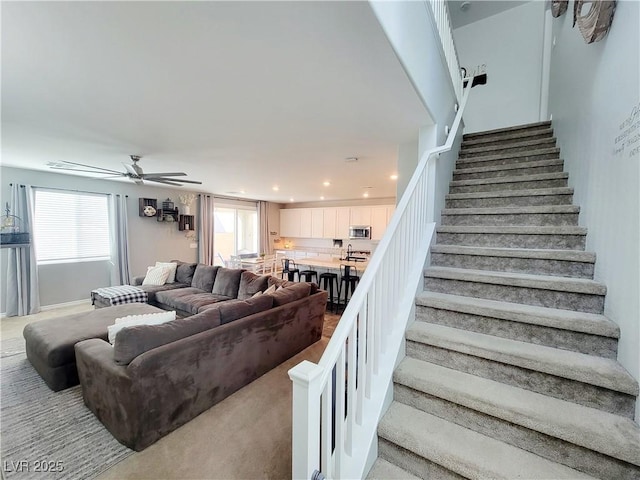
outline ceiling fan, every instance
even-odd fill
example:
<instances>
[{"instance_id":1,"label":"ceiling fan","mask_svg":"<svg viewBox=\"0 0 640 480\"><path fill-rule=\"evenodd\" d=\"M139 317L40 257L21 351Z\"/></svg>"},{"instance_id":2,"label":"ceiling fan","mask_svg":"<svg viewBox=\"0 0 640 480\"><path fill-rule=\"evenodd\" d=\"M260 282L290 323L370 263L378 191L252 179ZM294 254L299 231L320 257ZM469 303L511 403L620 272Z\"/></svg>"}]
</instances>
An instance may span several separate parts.
<instances>
[{"instance_id":1,"label":"ceiling fan","mask_svg":"<svg viewBox=\"0 0 640 480\"><path fill-rule=\"evenodd\" d=\"M129 155L132 161L131 165L123 163L126 171L122 172L100 167L67 161L53 162L47 163L51 168L55 169L71 171L85 172L106 175L101 178L125 177L129 178L137 184L142 184L147 181L176 186L183 186L182 183L197 184L203 183L201 182L172 177L180 177L188 175L183 172L172 172L144 173L138 163L142 156L134 155Z\"/></svg>"}]
</instances>

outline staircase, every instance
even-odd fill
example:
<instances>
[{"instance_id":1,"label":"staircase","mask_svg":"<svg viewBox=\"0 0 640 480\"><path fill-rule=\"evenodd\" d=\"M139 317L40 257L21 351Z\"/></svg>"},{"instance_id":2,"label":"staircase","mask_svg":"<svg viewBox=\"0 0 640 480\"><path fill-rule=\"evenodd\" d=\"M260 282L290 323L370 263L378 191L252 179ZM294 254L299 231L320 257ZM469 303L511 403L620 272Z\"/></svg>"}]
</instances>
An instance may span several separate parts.
<instances>
[{"instance_id":1,"label":"staircase","mask_svg":"<svg viewBox=\"0 0 640 480\"><path fill-rule=\"evenodd\" d=\"M603 315L606 287L593 280L595 254L584 251L587 229L578 226L579 207L574 206L550 122L540 123L465 135L431 258L431 266L425 270L425 291L416 298L416 318L406 332L406 356L394 373L394 400L378 427L378 458L367 478L526 478L530 479L601 478L621 480L640 478L640 427L632 420L639 385L616 360L619 329Z\"/></svg>"}]
</instances>

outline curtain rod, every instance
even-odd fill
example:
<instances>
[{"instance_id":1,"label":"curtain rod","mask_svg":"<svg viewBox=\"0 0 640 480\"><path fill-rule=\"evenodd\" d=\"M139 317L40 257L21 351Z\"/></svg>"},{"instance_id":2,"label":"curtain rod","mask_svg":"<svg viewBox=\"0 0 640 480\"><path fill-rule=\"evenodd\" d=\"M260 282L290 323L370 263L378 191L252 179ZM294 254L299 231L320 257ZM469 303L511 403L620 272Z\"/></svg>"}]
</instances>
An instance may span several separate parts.
<instances>
[{"instance_id":1,"label":"curtain rod","mask_svg":"<svg viewBox=\"0 0 640 480\"><path fill-rule=\"evenodd\" d=\"M258 204L259 200L234 197L223 196L211 194L199 193L198 196L207 196L215 198L213 199L233 200L247 202L254 203Z\"/></svg>"},{"instance_id":2,"label":"curtain rod","mask_svg":"<svg viewBox=\"0 0 640 480\"><path fill-rule=\"evenodd\" d=\"M120 195L122 194L110 193L98 192L88 191L73 189L53 187L49 187L37 186L33 185L32 188L40 189L53 190L70 192L83 193L98 195ZM8 185L13 186L13 182ZM20 185L20 187L25 187L25 185ZM125 197L129 197L126 194Z\"/></svg>"}]
</instances>

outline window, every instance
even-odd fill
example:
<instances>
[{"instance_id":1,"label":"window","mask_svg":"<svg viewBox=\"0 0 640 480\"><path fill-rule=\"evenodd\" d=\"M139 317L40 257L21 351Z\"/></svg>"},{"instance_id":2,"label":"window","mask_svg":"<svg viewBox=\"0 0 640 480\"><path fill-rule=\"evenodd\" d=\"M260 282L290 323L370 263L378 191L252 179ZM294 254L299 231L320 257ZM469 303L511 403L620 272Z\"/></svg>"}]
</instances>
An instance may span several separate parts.
<instances>
[{"instance_id":1,"label":"window","mask_svg":"<svg viewBox=\"0 0 640 480\"><path fill-rule=\"evenodd\" d=\"M38 263L57 263L77 261L102 260L110 258L110 240L109 217L107 195L84 193L57 190L35 189L34 239L36 250L36 258Z\"/></svg>"},{"instance_id":2,"label":"window","mask_svg":"<svg viewBox=\"0 0 640 480\"><path fill-rule=\"evenodd\" d=\"M215 265L223 265L223 260L228 260L231 255L258 253L258 223L257 206L252 203L246 206L230 205L218 205L214 207L214 247L216 252Z\"/></svg>"}]
</instances>

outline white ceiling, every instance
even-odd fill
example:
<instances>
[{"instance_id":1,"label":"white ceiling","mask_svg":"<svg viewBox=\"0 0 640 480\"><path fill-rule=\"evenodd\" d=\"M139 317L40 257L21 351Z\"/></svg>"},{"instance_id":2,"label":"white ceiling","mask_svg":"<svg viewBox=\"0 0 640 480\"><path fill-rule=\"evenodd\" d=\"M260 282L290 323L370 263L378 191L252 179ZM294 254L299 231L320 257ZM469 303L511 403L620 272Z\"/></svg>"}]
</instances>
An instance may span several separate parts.
<instances>
[{"instance_id":1,"label":"white ceiling","mask_svg":"<svg viewBox=\"0 0 640 480\"><path fill-rule=\"evenodd\" d=\"M506 0L449 0L448 3L453 29L481 20L526 3L528 1ZM461 9L462 4L469 4L465 9Z\"/></svg>"},{"instance_id":2,"label":"white ceiling","mask_svg":"<svg viewBox=\"0 0 640 480\"><path fill-rule=\"evenodd\" d=\"M432 122L398 62L367 2L2 2L2 164L48 171L47 162L65 160L122 170L130 154L143 155L140 165L146 172L185 171L190 179L203 181L201 190L226 195L285 202L294 197L295 202L358 198L369 185L371 198L395 196L395 183L388 179L395 170L398 144L415 138L419 127ZM359 157L358 163L345 163L345 157Z\"/></svg>"}]
</instances>

